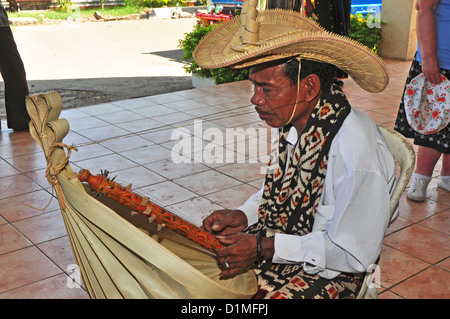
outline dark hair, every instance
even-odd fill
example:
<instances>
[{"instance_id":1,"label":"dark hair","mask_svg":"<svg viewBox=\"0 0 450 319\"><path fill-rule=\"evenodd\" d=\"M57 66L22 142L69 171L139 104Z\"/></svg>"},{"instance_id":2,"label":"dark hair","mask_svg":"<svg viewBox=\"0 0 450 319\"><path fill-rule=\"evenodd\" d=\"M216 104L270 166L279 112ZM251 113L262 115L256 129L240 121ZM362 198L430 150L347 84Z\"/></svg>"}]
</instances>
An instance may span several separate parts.
<instances>
[{"instance_id":1,"label":"dark hair","mask_svg":"<svg viewBox=\"0 0 450 319\"><path fill-rule=\"evenodd\" d=\"M301 59L301 67L300 78L303 78L311 74L315 74L319 77L322 89L323 90L328 89L331 85L336 75L336 67L330 64L326 63L316 62L311 60L307 60ZM285 63L285 75L294 83L292 84L297 84L298 76L299 61L296 59L291 59Z\"/></svg>"}]
</instances>

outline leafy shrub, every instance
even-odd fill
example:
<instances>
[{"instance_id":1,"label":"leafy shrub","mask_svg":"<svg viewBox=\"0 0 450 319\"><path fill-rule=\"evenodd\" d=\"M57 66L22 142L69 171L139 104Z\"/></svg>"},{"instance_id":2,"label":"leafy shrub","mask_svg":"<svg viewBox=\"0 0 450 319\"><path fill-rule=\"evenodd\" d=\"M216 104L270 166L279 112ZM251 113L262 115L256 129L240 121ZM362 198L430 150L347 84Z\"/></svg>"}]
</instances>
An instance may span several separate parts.
<instances>
[{"instance_id":1,"label":"leafy shrub","mask_svg":"<svg viewBox=\"0 0 450 319\"><path fill-rule=\"evenodd\" d=\"M375 15L369 14L365 17L361 14L356 14L351 16L350 22L350 26L349 37L367 46L373 51L377 54L378 46L383 40L381 32L381 25L386 23L381 21L379 15Z\"/></svg>"},{"instance_id":2,"label":"leafy shrub","mask_svg":"<svg viewBox=\"0 0 450 319\"><path fill-rule=\"evenodd\" d=\"M72 10L72 4L71 0L57 0L58 8L58 10L64 12L68 12Z\"/></svg>"},{"instance_id":3,"label":"leafy shrub","mask_svg":"<svg viewBox=\"0 0 450 319\"><path fill-rule=\"evenodd\" d=\"M177 2L180 2L176 0L125 0L124 5L125 6L138 7L155 8L167 6L176 6Z\"/></svg>"},{"instance_id":4,"label":"leafy shrub","mask_svg":"<svg viewBox=\"0 0 450 319\"><path fill-rule=\"evenodd\" d=\"M210 78L214 79L215 83L219 84L243 80L248 79L249 71L248 69L231 69L225 68L209 69L205 69L198 66L192 57L193 52L200 40L215 28L218 24L205 25L197 24L192 32L188 33L185 33L185 38L179 41L179 47L183 50L184 54L182 60L190 62L184 67L187 73L194 73L198 76L204 78Z\"/></svg>"}]
</instances>

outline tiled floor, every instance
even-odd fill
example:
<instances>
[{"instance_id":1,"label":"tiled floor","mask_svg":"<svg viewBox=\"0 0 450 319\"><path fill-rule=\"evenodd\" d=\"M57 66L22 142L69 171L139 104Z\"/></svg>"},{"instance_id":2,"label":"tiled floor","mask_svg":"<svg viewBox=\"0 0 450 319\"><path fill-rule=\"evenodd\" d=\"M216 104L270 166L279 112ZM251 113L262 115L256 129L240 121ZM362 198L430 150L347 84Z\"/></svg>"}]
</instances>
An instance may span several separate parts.
<instances>
[{"instance_id":1,"label":"tiled floor","mask_svg":"<svg viewBox=\"0 0 450 319\"><path fill-rule=\"evenodd\" d=\"M72 153L71 164L74 169L86 168L95 174L104 169L109 170L119 183L132 184L136 192L146 196L175 212L182 212L185 218L197 223L208 213L219 208L231 208L240 204L261 186L263 176L260 169L267 158L267 137L270 133L256 115L250 103L251 86L247 81L74 109L64 110L61 116L68 119L72 129L64 143L78 145L79 151ZM46 164L41 150L28 133L15 133L7 128L3 120L0 141L0 298L89 298L84 289L67 287L67 278L72 272L70 265L75 263L58 206L44 175ZM400 204L400 218L388 229L380 261L380 298L449 298L450 268L449 224L450 206L450 193L436 188L439 164L429 190L428 199L423 203L414 203L403 197ZM346 80L344 88L351 103L369 114L380 124L393 127L402 89L410 63L391 60L387 60L392 77L388 88L381 94L367 94L350 80ZM232 128L255 128L254 135L244 147L227 135L227 127L230 133ZM174 156L171 151L184 152L184 158ZM196 163L174 163L182 159Z\"/></svg>"}]
</instances>

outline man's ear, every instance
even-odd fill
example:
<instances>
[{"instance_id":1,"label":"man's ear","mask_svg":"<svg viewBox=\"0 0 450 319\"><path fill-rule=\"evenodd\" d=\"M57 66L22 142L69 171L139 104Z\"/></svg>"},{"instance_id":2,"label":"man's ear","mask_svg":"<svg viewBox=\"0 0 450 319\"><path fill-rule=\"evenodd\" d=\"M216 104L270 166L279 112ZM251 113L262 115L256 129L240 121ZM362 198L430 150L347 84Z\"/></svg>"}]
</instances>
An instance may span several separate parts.
<instances>
[{"instance_id":1,"label":"man's ear","mask_svg":"<svg viewBox=\"0 0 450 319\"><path fill-rule=\"evenodd\" d=\"M304 91L305 101L311 101L315 99L319 94L321 90L321 85L319 77L315 74L311 74L302 80L301 80Z\"/></svg>"}]
</instances>

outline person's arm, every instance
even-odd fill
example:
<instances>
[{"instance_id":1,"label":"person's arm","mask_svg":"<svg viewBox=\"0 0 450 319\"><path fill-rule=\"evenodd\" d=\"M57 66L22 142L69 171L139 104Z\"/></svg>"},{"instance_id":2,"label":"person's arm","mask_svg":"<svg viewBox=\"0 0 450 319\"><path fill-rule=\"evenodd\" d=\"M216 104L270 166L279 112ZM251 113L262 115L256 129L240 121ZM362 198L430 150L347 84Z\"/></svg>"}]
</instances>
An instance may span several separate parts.
<instances>
[{"instance_id":1,"label":"person's arm","mask_svg":"<svg viewBox=\"0 0 450 319\"><path fill-rule=\"evenodd\" d=\"M306 273L317 274L326 278L332 278L341 272L364 272L370 264L374 263L380 251L384 233L389 221L389 195L386 189L386 182L381 176L371 173L359 173L349 176L338 185L334 185L335 192L332 196L337 200L332 204L319 206L315 219L313 231L303 236L280 234L275 234L275 254L273 258L273 263L302 263Z\"/></svg>"},{"instance_id":2,"label":"person's arm","mask_svg":"<svg viewBox=\"0 0 450 319\"><path fill-rule=\"evenodd\" d=\"M417 10L416 31L422 57L422 71L429 82L436 84L441 83L440 74L439 62L436 55L437 46L436 27L436 21L434 13L440 1L441 0L417 0L416 7Z\"/></svg>"},{"instance_id":3,"label":"person's arm","mask_svg":"<svg viewBox=\"0 0 450 319\"><path fill-rule=\"evenodd\" d=\"M395 166L392 155L377 130L369 130L370 124L363 122L358 126L335 137L332 144L321 202L316 213L312 232L303 236L275 234L275 254L272 262L277 263L301 263L306 272L319 275L326 278L332 278L342 272L364 272L378 257L381 249L385 231L388 225L390 217L390 192L395 181ZM361 134L354 134L363 129L374 134L369 139L363 138ZM375 150L367 146L373 144L372 139L376 139L378 146Z\"/></svg>"},{"instance_id":4,"label":"person's arm","mask_svg":"<svg viewBox=\"0 0 450 319\"><path fill-rule=\"evenodd\" d=\"M372 171L356 171L350 174L345 171L345 161L341 157L337 161L331 158L328 165L333 166L337 162L340 167L328 169L324 203L320 205L317 211L312 232L302 236L286 234L276 234L274 238L262 238L261 256L266 259L272 259L273 263L291 264L301 263L307 273L318 274L323 277L331 279L341 272L364 272L376 259L380 252L385 230L389 222L389 211L390 207L389 190L386 179L390 176L390 185L395 180L395 170L391 155L387 149L381 156L386 162L386 169L389 173L385 175ZM229 247L216 251L220 262L224 264L225 256L232 269L225 269L221 274L221 278L229 278L243 270L256 259L256 235L239 233L234 235L218 239ZM259 203L261 195L259 191L249 199L248 207L257 207L250 203Z\"/></svg>"}]
</instances>

